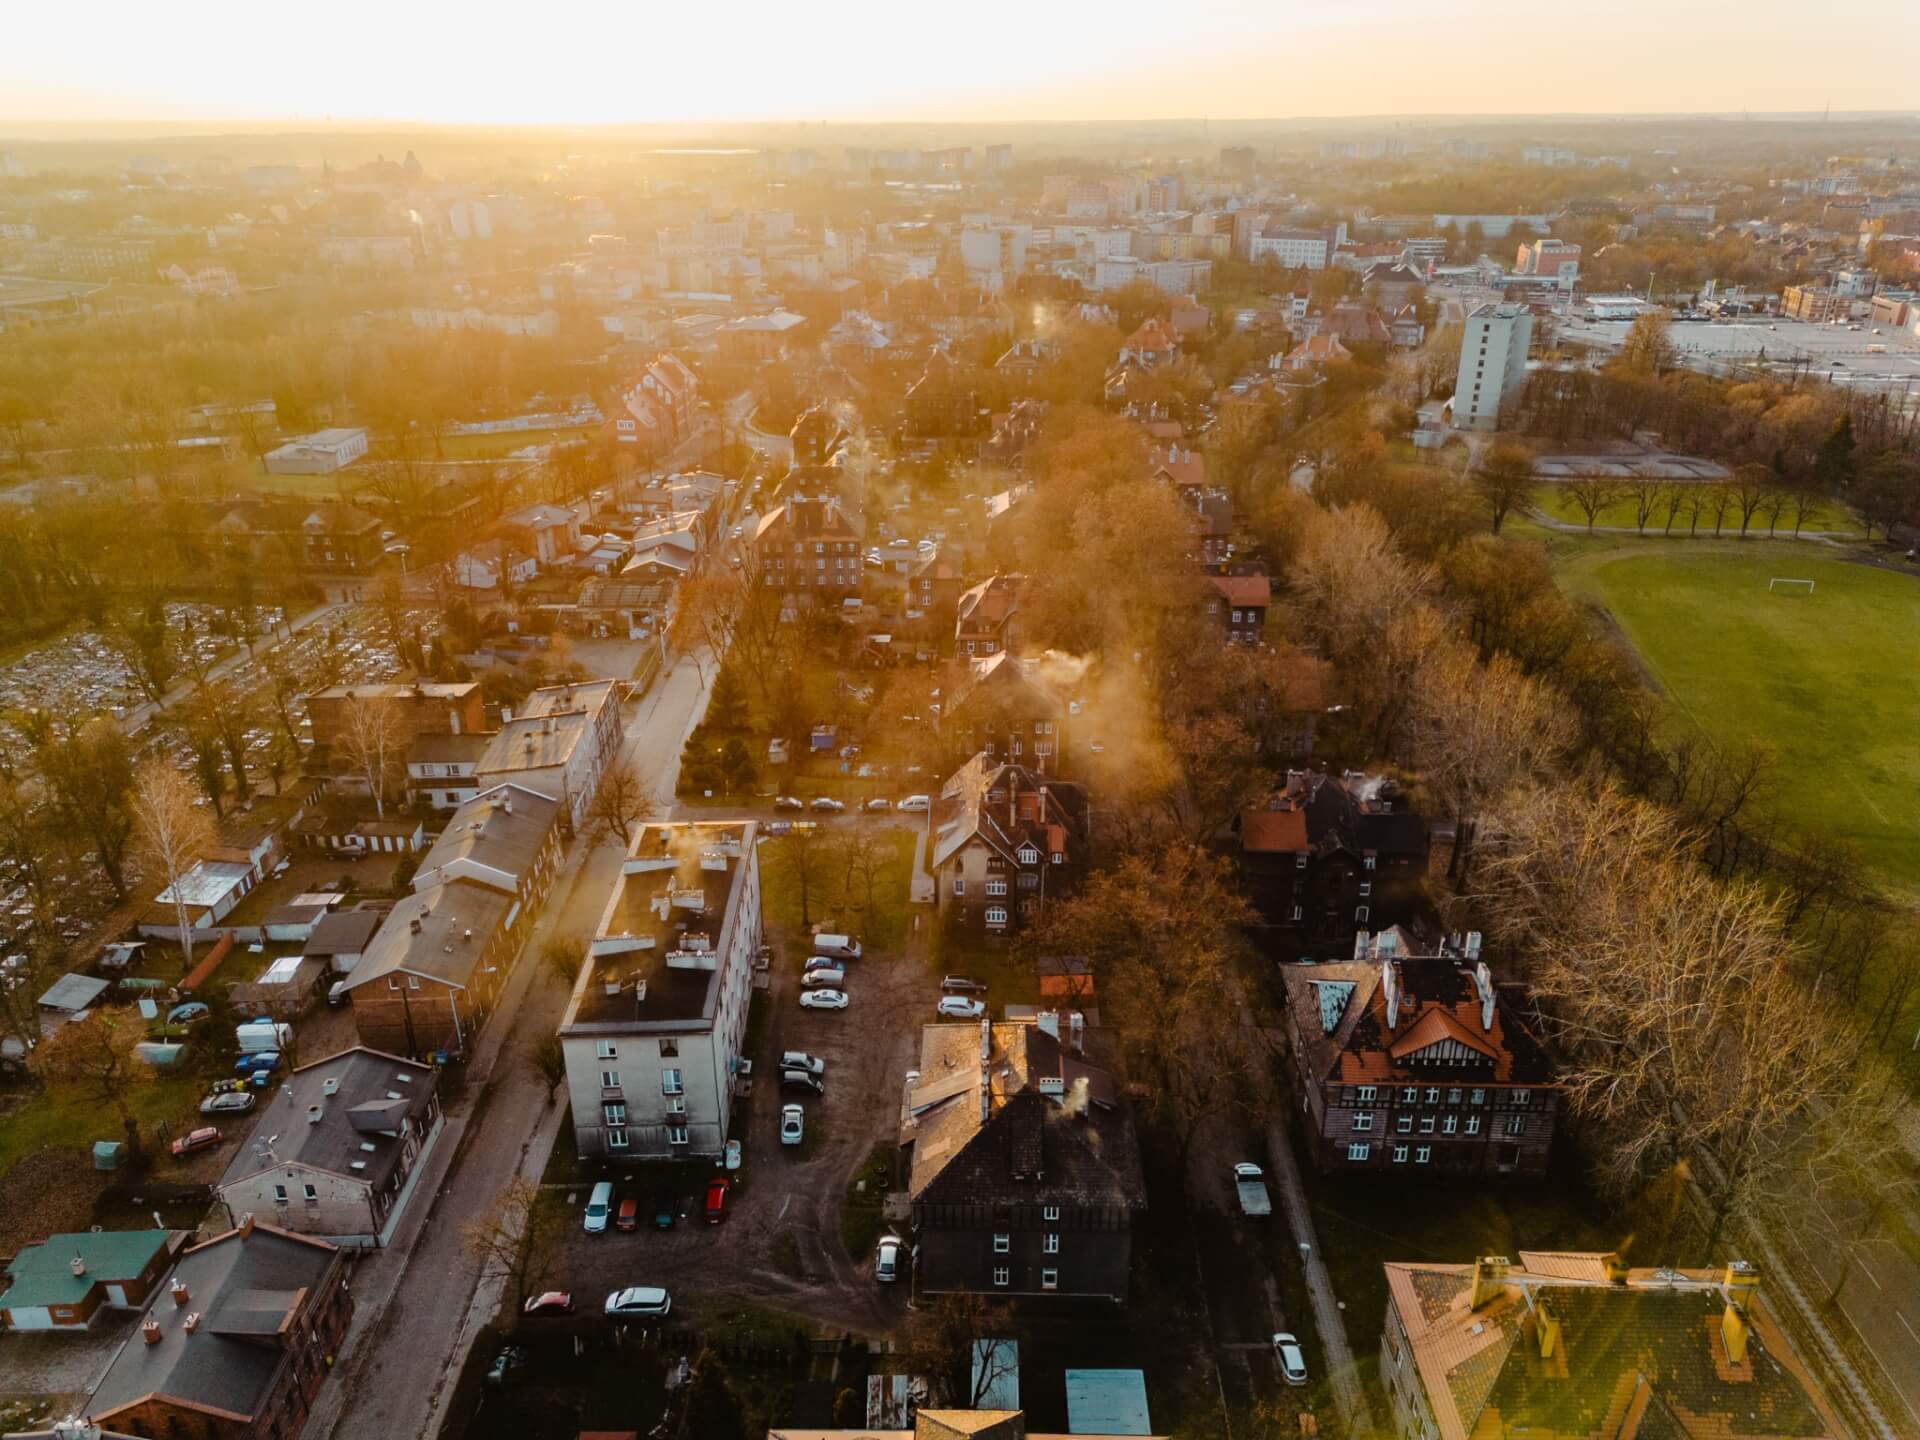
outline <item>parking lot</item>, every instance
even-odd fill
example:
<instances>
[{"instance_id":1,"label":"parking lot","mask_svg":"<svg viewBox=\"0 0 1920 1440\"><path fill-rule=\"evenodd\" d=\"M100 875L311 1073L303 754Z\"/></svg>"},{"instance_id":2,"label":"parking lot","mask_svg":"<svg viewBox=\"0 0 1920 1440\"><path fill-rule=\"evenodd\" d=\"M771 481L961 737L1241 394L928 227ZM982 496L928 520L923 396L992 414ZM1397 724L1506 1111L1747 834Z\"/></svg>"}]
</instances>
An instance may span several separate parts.
<instances>
[{"instance_id":1,"label":"parking lot","mask_svg":"<svg viewBox=\"0 0 1920 1440\"><path fill-rule=\"evenodd\" d=\"M848 963L846 1011L803 1010L798 1003L801 969L808 952L798 936L775 931L771 986L759 999L768 1009L753 1054L753 1092L736 1103L734 1135L743 1141L744 1157L721 1224L707 1225L703 1216L705 1183L719 1171L690 1166L638 1167L616 1182L616 1195L640 1198L640 1229L588 1236L578 1225L590 1185L583 1183L561 1193L571 1217L543 1286L571 1290L586 1325L596 1316L609 1290L626 1285L663 1285L673 1292L675 1315L696 1321L730 1299L756 1299L839 1330L878 1332L897 1324L908 1299L908 1285L884 1286L873 1280L870 1255L851 1260L841 1239L841 1210L848 1186L875 1148L895 1140L902 1077L917 1059L920 1025L932 1021L939 991L918 935L902 947ZM777 1060L784 1050L803 1050L826 1061L823 1096L782 1095ZM805 1140L797 1147L779 1143L780 1107L797 1101L805 1111ZM665 1233L652 1228L652 1206L665 1190L675 1200L676 1224Z\"/></svg>"},{"instance_id":2,"label":"parking lot","mask_svg":"<svg viewBox=\"0 0 1920 1440\"><path fill-rule=\"evenodd\" d=\"M1849 385L1900 390L1920 381L1920 341L1908 331L1883 326L1880 334L1864 322L1857 331L1844 324L1813 324L1779 318L1675 324L1668 328L1668 337L1683 364L1715 374L1734 366L1763 365L1782 374L1797 370ZM1567 340L1616 350L1623 344L1632 322L1570 320L1563 323L1560 334Z\"/></svg>"}]
</instances>

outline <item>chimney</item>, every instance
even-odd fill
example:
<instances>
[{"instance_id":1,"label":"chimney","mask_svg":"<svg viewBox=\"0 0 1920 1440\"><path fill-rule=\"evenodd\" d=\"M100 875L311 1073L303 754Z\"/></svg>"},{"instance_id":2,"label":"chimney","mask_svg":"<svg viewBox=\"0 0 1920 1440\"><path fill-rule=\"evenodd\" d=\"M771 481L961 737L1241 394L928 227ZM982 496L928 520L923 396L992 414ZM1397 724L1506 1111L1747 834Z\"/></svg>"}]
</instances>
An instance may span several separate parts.
<instances>
[{"instance_id":1,"label":"chimney","mask_svg":"<svg viewBox=\"0 0 1920 1440\"><path fill-rule=\"evenodd\" d=\"M1503 1293L1506 1279L1510 1269L1510 1262L1505 1256L1484 1256L1475 1260L1469 1306L1470 1310L1478 1310L1491 1300Z\"/></svg>"},{"instance_id":2,"label":"chimney","mask_svg":"<svg viewBox=\"0 0 1920 1440\"><path fill-rule=\"evenodd\" d=\"M162 1338L162 1331L158 1322L148 1318L142 1323L141 1332L144 1343L149 1346L158 1345Z\"/></svg>"},{"instance_id":3,"label":"chimney","mask_svg":"<svg viewBox=\"0 0 1920 1440\"><path fill-rule=\"evenodd\" d=\"M184 1326L186 1333L191 1334L197 1331L201 1318L200 1312L191 1312L185 1317Z\"/></svg>"},{"instance_id":4,"label":"chimney","mask_svg":"<svg viewBox=\"0 0 1920 1440\"><path fill-rule=\"evenodd\" d=\"M1622 1254L1616 1251L1603 1256L1603 1264L1608 1282L1617 1285L1626 1285L1628 1277L1629 1268Z\"/></svg>"},{"instance_id":5,"label":"chimney","mask_svg":"<svg viewBox=\"0 0 1920 1440\"><path fill-rule=\"evenodd\" d=\"M1397 1028L1400 997L1398 985L1398 970L1390 955L1381 961L1381 984L1385 999L1387 1028L1390 1032Z\"/></svg>"},{"instance_id":6,"label":"chimney","mask_svg":"<svg viewBox=\"0 0 1920 1440\"><path fill-rule=\"evenodd\" d=\"M511 794L504 796L501 807L505 813L511 815L513 808Z\"/></svg>"},{"instance_id":7,"label":"chimney","mask_svg":"<svg viewBox=\"0 0 1920 1440\"><path fill-rule=\"evenodd\" d=\"M69 1268L74 1277L79 1278L84 1277L86 1273L86 1265L82 1256L77 1251L69 1262Z\"/></svg>"},{"instance_id":8,"label":"chimney","mask_svg":"<svg viewBox=\"0 0 1920 1440\"><path fill-rule=\"evenodd\" d=\"M1356 963L1368 959L1368 952L1369 932L1363 928L1356 931L1352 958Z\"/></svg>"},{"instance_id":9,"label":"chimney","mask_svg":"<svg viewBox=\"0 0 1920 1440\"><path fill-rule=\"evenodd\" d=\"M1559 1318L1552 1313L1544 1297L1537 1301L1535 1308L1536 1335L1541 1359L1549 1359L1553 1357L1559 1345L1561 1326Z\"/></svg>"},{"instance_id":10,"label":"chimney","mask_svg":"<svg viewBox=\"0 0 1920 1440\"><path fill-rule=\"evenodd\" d=\"M1049 1010L1037 1013L1036 1022L1038 1029L1055 1039L1059 1040L1059 1016L1057 1011Z\"/></svg>"},{"instance_id":11,"label":"chimney","mask_svg":"<svg viewBox=\"0 0 1920 1440\"><path fill-rule=\"evenodd\" d=\"M1742 1307L1735 1299L1733 1291L1729 1290L1720 1325L1721 1336L1731 1365L1738 1366L1746 1364L1750 1326Z\"/></svg>"},{"instance_id":12,"label":"chimney","mask_svg":"<svg viewBox=\"0 0 1920 1440\"><path fill-rule=\"evenodd\" d=\"M236 1228L239 1235L243 1238L250 1236L254 1226L254 1217L252 1212L244 1212L240 1218Z\"/></svg>"},{"instance_id":13,"label":"chimney","mask_svg":"<svg viewBox=\"0 0 1920 1440\"><path fill-rule=\"evenodd\" d=\"M1076 1052L1081 1052L1084 1048L1085 1019L1083 1013L1076 1011L1069 1013L1069 1032L1071 1048Z\"/></svg>"},{"instance_id":14,"label":"chimney","mask_svg":"<svg viewBox=\"0 0 1920 1440\"><path fill-rule=\"evenodd\" d=\"M415 935L419 935L422 931L422 921L420 917L416 916L409 919L409 933Z\"/></svg>"},{"instance_id":15,"label":"chimney","mask_svg":"<svg viewBox=\"0 0 1920 1440\"><path fill-rule=\"evenodd\" d=\"M1473 974L1480 1001L1482 1027L1484 1032L1491 1033L1496 1003L1496 995L1488 966L1482 960L1475 964Z\"/></svg>"},{"instance_id":16,"label":"chimney","mask_svg":"<svg viewBox=\"0 0 1920 1440\"><path fill-rule=\"evenodd\" d=\"M188 1303L190 1296L188 1289L182 1281L176 1278L169 1282L169 1292L176 1307L183 1307Z\"/></svg>"},{"instance_id":17,"label":"chimney","mask_svg":"<svg viewBox=\"0 0 1920 1440\"><path fill-rule=\"evenodd\" d=\"M1760 1273L1757 1267L1749 1262L1737 1259L1727 1262L1723 1276L1723 1283L1730 1297L1736 1300L1744 1307L1760 1286Z\"/></svg>"}]
</instances>

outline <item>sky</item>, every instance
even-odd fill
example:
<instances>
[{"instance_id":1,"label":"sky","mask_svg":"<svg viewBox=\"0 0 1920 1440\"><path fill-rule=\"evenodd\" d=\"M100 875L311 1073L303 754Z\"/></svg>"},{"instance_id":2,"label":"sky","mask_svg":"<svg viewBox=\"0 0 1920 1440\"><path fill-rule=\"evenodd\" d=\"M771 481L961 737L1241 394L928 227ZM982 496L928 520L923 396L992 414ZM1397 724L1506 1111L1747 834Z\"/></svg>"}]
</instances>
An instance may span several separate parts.
<instances>
[{"instance_id":1,"label":"sky","mask_svg":"<svg viewBox=\"0 0 1920 1440\"><path fill-rule=\"evenodd\" d=\"M514 125L808 121L1031 121L1427 114L1858 111L1919 109L1920 0L1857 0L1846 7L1845 39L1866 39L1886 63L1848 63L1805 0L1618 0L1578 6L1535 0L825 0L576 0L546 5L496 0L175 0L100 0L78 7L23 0L0 27L0 122L401 122Z\"/></svg>"}]
</instances>

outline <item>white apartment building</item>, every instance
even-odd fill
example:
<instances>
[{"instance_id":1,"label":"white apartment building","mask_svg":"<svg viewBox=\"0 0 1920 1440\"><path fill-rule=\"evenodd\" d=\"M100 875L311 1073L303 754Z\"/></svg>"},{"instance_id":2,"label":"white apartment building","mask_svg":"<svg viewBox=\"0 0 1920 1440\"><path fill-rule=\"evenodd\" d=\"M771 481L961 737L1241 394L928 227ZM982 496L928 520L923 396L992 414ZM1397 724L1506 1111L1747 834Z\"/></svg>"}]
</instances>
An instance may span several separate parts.
<instances>
[{"instance_id":1,"label":"white apartment building","mask_svg":"<svg viewBox=\"0 0 1920 1440\"><path fill-rule=\"evenodd\" d=\"M1504 302L1482 304L1470 312L1466 323L1453 402L1453 425L1458 430L1488 431L1499 429L1501 405L1523 384L1532 330L1532 312L1523 304Z\"/></svg>"},{"instance_id":2,"label":"white apartment building","mask_svg":"<svg viewBox=\"0 0 1920 1440\"><path fill-rule=\"evenodd\" d=\"M519 716L502 724L474 769L480 790L510 782L559 802L572 825L579 826L597 790L602 775L615 756L624 732L617 681L598 680L538 689L530 693Z\"/></svg>"},{"instance_id":3,"label":"white apartment building","mask_svg":"<svg viewBox=\"0 0 1920 1440\"><path fill-rule=\"evenodd\" d=\"M1142 260L1129 255L1095 261L1090 288L1103 291L1122 287L1137 280L1144 280L1170 295L1193 295L1206 288L1210 282L1212 261L1190 259Z\"/></svg>"},{"instance_id":4,"label":"white apartment building","mask_svg":"<svg viewBox=\"0 0 1920 1440\"><path fill-rule=\"evenodd\" d=\"M559 1027L578 1156L629 1162L719 1156L726 1145L762 927L755 823L749 821L648 824L636 834Z\"/></svg>"},{"instance_id":5,"label":"white apartment building","mask_svg":"<svg viewBox=\"0 0 1920 1440\"><path fill-rule=\"evenodd\" d=\"M1522 164L1552 168L1573 168L1578 162L1577 153L1569 148L1537 145L1523 148L1521 154Z\"/></svg>"},{"instance_id":6,"label":"white apartment building","mask_svg":"<svg viewBox=\"0 0 1920 1440\"><path fill-rule=\"evenodd\" d=\"M1271 227L1251 236L1248 245L1248 258L1256 263L1271 259L1284 268L1324 269L1328 264L1332 253L1338 243L1334 231L1285 227Z\"/></svg>"}]
</instances>

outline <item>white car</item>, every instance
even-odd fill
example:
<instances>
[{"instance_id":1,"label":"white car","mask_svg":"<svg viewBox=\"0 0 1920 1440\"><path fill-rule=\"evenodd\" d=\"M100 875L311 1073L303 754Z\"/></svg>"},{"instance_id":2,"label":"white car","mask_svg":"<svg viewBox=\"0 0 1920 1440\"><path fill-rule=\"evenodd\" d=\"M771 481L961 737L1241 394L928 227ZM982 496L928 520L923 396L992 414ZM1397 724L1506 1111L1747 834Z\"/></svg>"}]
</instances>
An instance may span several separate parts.
<instances>
[{"instance_id":1,"label":"white car","mask_svg":"<svg viewBox=\"0 0 1920 1440\"><path fill-rule=\"evenodd\" d=\"M844 1010L849 1005L849 998L846 992L834 989L805 990L798 999L802 1008L826 1010Z\"/></svg>"},{"instance_id":2,"label":"white car","mask_svg":"<svg viewBox=\"0 0 1920 1440\"><path fill-rule=\"evenodd\" d=\"M1273 1350L1285 1383L1295 1386L1304 1386L1307 1382L1307 1371L1303 1352L1295 1336L1290 1333L1283 1332L1272 1335Z\"/></svg>"},{"instance_id":3,"label":"white car","mask_svg":"<svg viewBox=\"0 0 1920 1440\"><path fill-rule=\"evenodd\" d=\"M816 1076L823 1076L826 1068L826 1061L805 1051L790 1050L783 1052L781 1059L781 1069L803 1070Z\"/></svg>"},{"instance_id":4,"label":"white car","mask_svg":"<svg viewBox=\"0 0 1920 1440\"><path fill-rule=\"evenodd\" d=\"M826 796L818 796L811 801L810 807L813 811L825 813L840 813L846 809L845 803L832 797Z\"/></svg>"},{"instance_id":5,"label":"white car","mask_svg":"<svg viewBox=\"0 0 1920 1440\"><path fill-rule=\"evenodd\" d=\"M883 812L891 809L891 802L885 798L874 798L866 802L865 809L870 812Z\"/></svg>"},{"instance_id":6,"label":"white car","mask_svg":"<svg viewBox=\"0 0 1920 1440\"><path fill-rule=\"evenodd\" d=\"M899 1278L900 1263L904 1246L900 1238L893 1235L886 1235L879 1240L875 1253L875 1279L882 1283L891 1283Z\"/></svg>"},{"instance_id":7,"label":"white car","mask_svg":"<svg viewBox=\"0 0 1920 1440\"><path fill-rule=\"evenodd\" d=\"M659 1287L639 1286L621 1289L609 1294L605 1303L605 1315L616 1318L663 1318L671 1311L671 1297L668 1291Z\"/></svg>"},{"instance_id":8,"label":"white car","mask_svg":"<svg viewBox=\"0 0 1920 1440\"><path fill-rule=\"evenodd\" d=\"M923 794L904 796L894 807L897 811L927 811L930 807L930 797Z\"/></svg>"},{"instance_id":9,"label":"white car","mask_svg":"<svg viewBox=\"0 0 1920 1440\"><path fill-rule=\"evenodd\" d=\"M837 989L843 984L846 977L844 969L831 963L819 966L809 966L803 975L802 982L803 987L809 989Z\"/></svg>"},{"instance_id":10,"label":"white car","mask_svg":"<svg viewBox=\"0 0 1920 1440\"><path fill-rule=\"evenodd\" d=\"M984 1002L958 995L948 995L942 997L937 1006L937 1013L945 1017L969 1020L982 1018L986 1013L987 1008Z\"/></svg>"},{"instance_id":11,"label":"white car","mask_svg":"<svg viewBox=\"0 0 1920 1440\"><path fill-rule=\"evenodd\" d=\"M799 1104L789 1104L782 1107L780 1126L780 1140L783 1145L799 1145L804 1137L804 1110Z\"/></svg>"}]
</instances>

